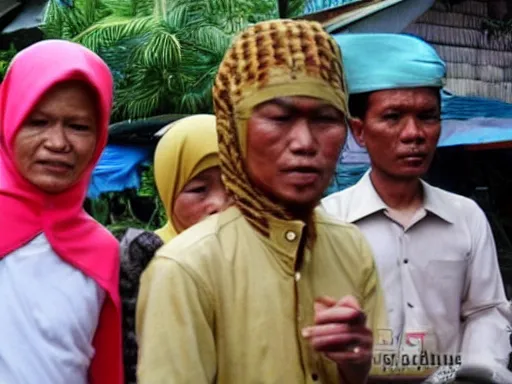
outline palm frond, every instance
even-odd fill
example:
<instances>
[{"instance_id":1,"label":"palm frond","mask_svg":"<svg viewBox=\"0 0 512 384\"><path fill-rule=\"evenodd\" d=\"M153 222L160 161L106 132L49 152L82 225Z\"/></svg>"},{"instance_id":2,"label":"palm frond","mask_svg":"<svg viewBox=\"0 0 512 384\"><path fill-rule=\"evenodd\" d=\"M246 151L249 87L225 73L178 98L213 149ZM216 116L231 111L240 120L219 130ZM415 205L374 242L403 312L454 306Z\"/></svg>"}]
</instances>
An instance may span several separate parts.
<instances>
[{"instance_id":1,"label":"palm frond","mask_svg":"<svg viewBox=\"0 0 512 384\"><path fill-rule=\"evenodd\" d=\"M106 7L107 7L115 14L119 16L130 17L136 17L151 16L153 11L154 4L153 0L102 0Z\"/></svg>"},{"instance_id":2,"label":"palm frond","mask_svg":"<svg viewBox=\"0 0 512 384\"><path fill-rule=\"evenodd\" d=\"M179 29L185 29L185 26L191 24L191 21L200 20L200 9L195 2L191 1L176 1L171 3L167 9L167 13L160 16L168 25L173 26Z\"/></svg>"},{"instance_id":3,"label":"palm frond","mask_svg":"<svg viewBox=\"0 0 512 384\"><path fill-rule=\"evenodd\" d=\"M71 8L62 6L55 0L50 0L43 17L43 24L41 28L47 38L57 38L72 39L73 37L89 27L97 21L112 13L100 0L77 0Z\"/></svg>"},{"instance_id":4,"label":"palm frond","mask_svg":"<svg viewBox=\"0 0 512 384\"><path fill-rule=\"evenodd\" d=\"M113 15L101 20L79 34L75 36L74 41L82 44L92 50L96 52L102 47L109 47L124 39L139 36L150 32L155 26L157 22L152 16L139 17L135 18Z\"/></svg>"},{"instance_id":5,"label":"palm frond","mask_svg":"<svg viewBox=\"0 0 512 384\"><path fill-rule=\"evenodd\" d=\"M181 60L181 44L176 36L165 23L161 22L147 35L146 43L139 45L134 53L133 59L141 64L141 65L149 67L168 68L178 65Z\"/></svg>"},{"instance_id":6,"label":"palm frond","mask_svg":"<svg viewBox=\"0 0 512 384\"><path fill-rule=\"evenodd\" d=\"M124 38L120 40L114 46L103 46L96 52L100 55L110 68L113 75L116 89L119 87L119 83L125 78L125 74L127 70L132 63L131 59L136 48L141 44L143 44L143 39L139 37L134 38Z\"/></svg>"},{"instance_id":7,"label":"palm frond","mask_svg":"<svg viewBox=\"0 0 512 384\"><path fill-rule=\"evenodd\" d=\"M54 0L50 0L45 10L43 17L43 23L41 29L45 35L49 38L62 38L62 24L63 22L61 13L59 11L58 6Z\"/></svg>"},{"instance_id":8,"label":"palm frond","mask_svg":"<svg viewBox=\"0 0 512 384\"><path fill-rule=\"evenodd\" d=\"M83 4L83 12L85 16L86 20L86 24L89 26L95 22L108 16L112 14L112 10L105 5L102 0L80 0ZM78 3L74 6L78 8Z\"/></svg>"},{"instance_id":9,"label":"palm frond","mask_svg":"<svg viewBox=\"0 0 512 384\"><path fill-rule=\"evenodd\" d=\"M209 113L213 112L212 93L212 87L217 71L217 67L213 67L207 72L206 72L200 77L196 79L182 96L180 106L180 110L187 113Z\"/></svg>"},{"instance_id":10,"label":"palm frond","mask_svg":"<svg viewBox=\"0 0 512 384\"><path fill-rule=\"evenodd\" d=\"M75 35L87 27L87 21L84 14L80 8L65 8L59 5L55 0L51 0L48 6L43 23L42 29L45 34L50 37L56 37L66 39L70 39Z\"/></svg>"},{"instance_id":11,"label":"palm frond","mask_svg":"<svg viewBox=\"0 0 512 384\"><path fill-rule=\"evenodd\" d=\"M201 51L201 54L215 54L219 53L223 54L229 47L233 38L233 35L227 33L214 24L204 24L199 26L194 25L190 25L190 28L183 32L182 36L184 43L189 46L193 46L196 50Z\"/></svg>"},{"instance_id":12,"label":"palm frond","mask_svg":"<svg viewBox=\"0 0 512 384\"><path fill-rule=\"evenodd\" d=\"M172 92L167 85L167 73L158 68L152 67L148 67L138 64L134 64L129 67L126 72L124 78L116 92L114 111L116 118L124 119L133 118L143 118L159 114L161 105L166 96ZM164 112L170 112L170 109Z\"/></svg>"}]
</instances>

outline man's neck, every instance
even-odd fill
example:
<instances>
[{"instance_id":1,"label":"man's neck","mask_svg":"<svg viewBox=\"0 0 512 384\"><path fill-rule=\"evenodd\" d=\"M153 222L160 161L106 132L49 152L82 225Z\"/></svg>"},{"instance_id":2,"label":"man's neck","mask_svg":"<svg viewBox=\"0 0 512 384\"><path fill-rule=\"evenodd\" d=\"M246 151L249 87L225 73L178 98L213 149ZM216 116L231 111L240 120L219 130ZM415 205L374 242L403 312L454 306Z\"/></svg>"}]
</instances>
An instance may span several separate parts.
<instances>
[{"instance_id":1,"label":"man's neck","mask_svg":"<svg viewBox=\"0 0 512 384\"><path fill-rule=\"evenodd\" d=\"M410 211L415 212L420 208L423 202L423 192L421 183L419 178L403 179L398 179L387 176L380 172L372 170L370 174L370 178L376 191L385 204L390 208L396 211Z\"/></svg>"},{"instance_id":2,"label":"man's neck","mask_svg":"<svg viewBox=\"0 0 512 384\"><path fill-rule=\"evenodd\" d=\"M313 214L314 208L315 207L301 206L289 206L288 208L287 206L287 211L291 216L294 220L299 220L304 222L308 224Z\"/></svg>"}]
</instances>

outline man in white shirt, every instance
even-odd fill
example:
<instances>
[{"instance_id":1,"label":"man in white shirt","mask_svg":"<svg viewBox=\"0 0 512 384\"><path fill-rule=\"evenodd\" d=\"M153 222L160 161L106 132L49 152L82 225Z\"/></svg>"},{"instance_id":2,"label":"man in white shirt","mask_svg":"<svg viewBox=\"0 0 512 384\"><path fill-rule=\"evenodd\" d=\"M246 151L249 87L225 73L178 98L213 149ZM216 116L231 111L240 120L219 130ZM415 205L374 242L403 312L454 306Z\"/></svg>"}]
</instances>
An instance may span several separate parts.
<instances>
[{"instance_id":1,"label":"man in white shirt","mask_svg":"<svg viewBox=\"0 0 512 384\"><path fill-rule=\"evenodd\" d=\"M432 47L419 39L404 35L374 34L370 35L346 34L336 38L342 49L350 94L351 130L358 144L367 149L371 162L371 168L356 185L326 197L321 203L330 214L356 225L361 229L372 246L386 298L393 343L403 350L410 347L412 339L420 340L422 350L440 357L433 365L456 365L456 355L463 364L480 364L499 370L506 369L511 348L509 340L510 306L505 295L492 233L484 213L472 200L433 187L421 180L432 160L440 134L440 94L445 74L445 65Z\"/></svg>"}]
</instances>

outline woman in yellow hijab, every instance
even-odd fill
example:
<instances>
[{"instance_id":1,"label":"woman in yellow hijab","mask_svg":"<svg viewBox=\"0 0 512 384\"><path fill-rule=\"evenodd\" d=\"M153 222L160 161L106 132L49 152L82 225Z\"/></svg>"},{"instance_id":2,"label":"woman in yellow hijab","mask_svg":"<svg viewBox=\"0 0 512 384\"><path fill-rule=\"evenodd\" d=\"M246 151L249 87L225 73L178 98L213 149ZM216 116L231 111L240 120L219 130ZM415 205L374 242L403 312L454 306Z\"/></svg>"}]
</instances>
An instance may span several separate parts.
<instances>
[{"instance_id":1,"label":"woman in yellow hijab","mask_svg":"<svg viewBox=\"0 0 512 384\"><path fill-rule=\"evenodd\" d=\"M195 115L178 120L164 128L164 134L159 141L154 155L154 171L157 188L167 216L167 223L155 233L137 229L129 229L121 242L121 259L120 288L123 310L123 348L126 384L136 384L137 344L135 334L135 314L136 300L139 288L139 277L154 255L155 251L183 231L210 215L225 209L230 202L221 179L216 128L216 119L214 115Z\"/></svg>"},{"instance_id":2,"label":"woman in yellow hijab","mask_svg":"<svg viewBox=\"0 0 512 384\"><path fill-rule=\"evenodd\" d=\"M226 193L221 181L217 139L214 115L196 115L179 120L172 124L159 142L155 152L154 165L155 180L168 220L166 224L155 233L166 243L181 232L205 217L224 209L228 202Z\"/></svg>"}]
</instances>

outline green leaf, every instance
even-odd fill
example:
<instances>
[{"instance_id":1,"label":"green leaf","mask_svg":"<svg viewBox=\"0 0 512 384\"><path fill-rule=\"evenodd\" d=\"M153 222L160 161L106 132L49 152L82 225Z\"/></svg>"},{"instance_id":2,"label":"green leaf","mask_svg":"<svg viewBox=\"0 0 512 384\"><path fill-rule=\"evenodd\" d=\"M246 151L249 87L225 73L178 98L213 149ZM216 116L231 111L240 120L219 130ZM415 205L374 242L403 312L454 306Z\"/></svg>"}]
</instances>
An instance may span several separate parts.
<instances>
[{"instance_id":1,"label":"green leaf","mask_svg":"<svg viewBox=\"0 0 512 384\"><path fill-rule=\"evenodd\" d=\"M147 67L169 68L174 66L178 66L181 60L181 47L176 35L170 32L166 25L161 23L153 29L148 35L147 41L136 49L134 53L133 60Z\"/></svg>"},{"instance_id":2,"label":"green leaf","mask_svg":"<svg viewBox=\"0 0 512 384\"><path fill-rule=\"evenodd\" d=\"M81 44L96 52L102 47L108 47L113 45L122 40L144 34L150 32L156 23L155 19L151 16L132 18L123 16L111 15L96 23L76 36L73 40Z\"/></svg>"}]
</instances>

